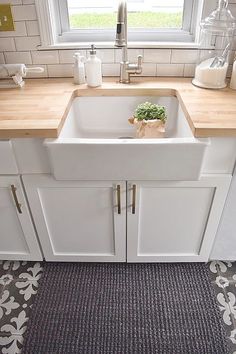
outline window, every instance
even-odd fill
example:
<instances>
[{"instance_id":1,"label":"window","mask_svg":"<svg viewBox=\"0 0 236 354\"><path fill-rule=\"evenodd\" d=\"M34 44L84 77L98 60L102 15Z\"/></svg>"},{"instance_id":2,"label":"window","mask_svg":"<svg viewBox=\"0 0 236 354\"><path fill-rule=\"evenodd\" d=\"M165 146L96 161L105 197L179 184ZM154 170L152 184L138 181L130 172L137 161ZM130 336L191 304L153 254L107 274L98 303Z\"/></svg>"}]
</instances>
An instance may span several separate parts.
<instances>
[{"instance_id":1,"label":"window","mask_svg":"<svg viewBox=\"0 0 236 354\"><path fill-rule=\"evenodd\" d=\"M50 44L70 42L78 42L82 43L89 42L114 42L115 38L116 21L118 4L117 0L36 0L36 4L39 14L42 34L44 44ZM128 16L128 38L129 42L154 42L161 41L166 42L170 41L187 42L193 42L195 33L197 14L201 0L127 0ZM45 22L45 13L48 18Z\"/></svg>"},{"instance_id":2,"label":"window","mask_svg":"<svg viewBox=\"0 0 236 354\"><path fill-rule=\"evenodd\" d=\"M182 27L184 3L184 0L167 0L164 2L161 0L154 1L146 0L127 0L128 8L128 16L129 28L146 28L150 29L155 28L176 28L181 29ZM107 28L112 29L116 26L117 10L117 6L115 2L108 0L104 0L100 1L96 0L83 0L79 1L75 0L67 0L69 24L71 30L84 29L96 29Z\"/></svg>"}]
</instances>

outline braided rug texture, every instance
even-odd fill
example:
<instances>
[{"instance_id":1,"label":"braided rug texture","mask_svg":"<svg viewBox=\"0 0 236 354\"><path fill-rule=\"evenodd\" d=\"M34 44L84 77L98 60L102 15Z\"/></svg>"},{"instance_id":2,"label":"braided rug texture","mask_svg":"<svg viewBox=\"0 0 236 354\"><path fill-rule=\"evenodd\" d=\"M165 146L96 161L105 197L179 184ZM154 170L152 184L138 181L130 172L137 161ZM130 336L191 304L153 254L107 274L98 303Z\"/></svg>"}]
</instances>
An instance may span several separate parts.
<instances>
[{"instance_id":1,"label":"braided rug texture","mask_svg":"<svg viewBox=\"0 0 236 354\"><path fill-rule=\"evenodd\" d=\"M79 263L45 263L43 275L40 282L39 290L32 308L22 352L24 354L153 354L228 354L228 346L225 331L216 301L216 297L210 281L207 265L198 263L184 264L171 264Z\"/></svg>"}]
</instances>

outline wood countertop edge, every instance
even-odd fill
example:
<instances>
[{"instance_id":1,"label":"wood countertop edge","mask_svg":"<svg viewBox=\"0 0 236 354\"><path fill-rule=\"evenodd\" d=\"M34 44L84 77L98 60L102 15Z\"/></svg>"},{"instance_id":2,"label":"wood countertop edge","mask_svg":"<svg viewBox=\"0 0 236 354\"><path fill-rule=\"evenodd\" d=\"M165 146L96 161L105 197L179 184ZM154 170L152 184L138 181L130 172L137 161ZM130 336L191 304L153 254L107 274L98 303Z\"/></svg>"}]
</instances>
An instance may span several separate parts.
<instances>
[{"instance_id":1,"label":"wood countertop edge","mask_svg":"<svg viewBox=\"0 0 236 354\"><path fill-rule=\"evenodd\" d=\"M58 137L60 132L58 128L43 128L45 129L36 128L32 129L32 128L27 129L25 128L19 129L13 128L15 129L4 129L4 130L0 128L0 140L7 140L17 138L54 138Z\"/></svg>"},{"instance_id":2,"label":"wood countertop edge","mask_svg":"<svg viewBox=\"0 0 236 354\"><path fill-rule=\"evenodd\" d=\"M65 102L65 108L61 102L58 109L54 111L55 118L48 119L46 114L50 114L50 110L45 110L43 119L38 118L30 120L25 119L24 123L21 127L21 117L14 120L14 116L11 118L11 110L6 111L6 118L0 119L0 139L23 138L58 138L74 98L84 96L104 96L114 96L118 91L121 96L132 95L150 95L150 91L154 94L158 91L159 96L169 95L177 97L195 138L221 137L236 137L236 109L234 122L234 107L236 104L236 91L230 90L229 88L217 91L205 90L205 94L210 93L206 99L214 104L217 99L224 99L229 94L233 106L228 121L224 122L223 120L209 122L209 113L205 108L198 111L200 120L192 109L192 116L188 105L193 105L198 108L202 98L203 90L190 85L190 81L185 79L177 78L163 78L163 80L156 81L152 78L135 82L129 86L114 82L114 78L110 78L104 82L103 86L95 88L88 88L86 84L78 87L72 85L69 80L63 81L56 79L32 79L28 81L32 84L27 86L25 91L17 91L20 93L17 97L16 102L22 98L32 97L45 96L45 100L55 99L58 95L62 95ZM0 91L0 98L5 105L5 97L8 97L9 90ZM49 83L48 95L41 92L40 89ZM214 110L210 114L219 113L214 106ZM32 126L26 126L31 120ZM208 116L204 119L205 111ZM153 87L148 86L153 83L155 83ZM169 85L176 86L170 89ZM218 108L223 110L222 105Z\"/></svg>"}]
</instances>

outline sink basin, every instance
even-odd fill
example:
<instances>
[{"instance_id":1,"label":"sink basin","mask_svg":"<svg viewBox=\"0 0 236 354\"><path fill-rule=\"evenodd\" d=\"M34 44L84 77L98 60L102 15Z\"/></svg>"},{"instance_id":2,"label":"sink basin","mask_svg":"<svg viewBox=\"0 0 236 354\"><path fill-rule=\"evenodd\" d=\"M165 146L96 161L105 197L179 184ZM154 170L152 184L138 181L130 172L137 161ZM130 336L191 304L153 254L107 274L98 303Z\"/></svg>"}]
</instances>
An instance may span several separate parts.
<instances>
[{"instance_id":1,"label":"sink basin","mask_svg":"<svg viewBox=\"0 0 236 354\"><path fill-rule=\"evenodd\" d=\"M119 95L119 91L114 96L114 89L111 93L107 90L101 93L94 91L95 96L80 96L75 98L73 102L61 132L59 138L45 140L49 155L54 176L58 180L197 180L200 174L205 150L208 144L206 139L196 139L193 135L185 116L178 101L175 96L158 96L158 92L150 91L150 95L145 96L140 94L129 96ZM166 137L159 139L135 139L135 128L128 123L128 118L132 117L134 111L137 105L146 101L161 104L167 108Z\"/></svg>"}]
</instances>

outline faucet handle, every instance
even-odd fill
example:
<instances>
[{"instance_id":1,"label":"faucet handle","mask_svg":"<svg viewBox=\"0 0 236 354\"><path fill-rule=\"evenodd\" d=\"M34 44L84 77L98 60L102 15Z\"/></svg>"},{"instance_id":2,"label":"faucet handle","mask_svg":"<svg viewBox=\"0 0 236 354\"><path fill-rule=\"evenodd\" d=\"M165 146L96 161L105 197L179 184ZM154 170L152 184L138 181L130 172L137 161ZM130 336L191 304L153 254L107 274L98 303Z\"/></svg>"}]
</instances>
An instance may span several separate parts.
<instances>
[{"instance_id":1,"label":"faucet handle","mask_svg":"<svg viewBox=\"0 0 236 354\"><path fill-rule=\"evenodd\" d=\"M142 66L143 56L142 55L138 55L137 60L137 73L140 74L141 74L142 70Z\"/></svg>"},{"instance_id":2,"label":"faucet handle","mask_svg":"<svg viewBox=\"0 0 236 354\"><path fill-rule=\"evenodd\" d=\"M138 55L137 59L138 69L139 70L143 69L142 68L143 55L142 57L142 55Z\"/></svg>"},{"instance_id":3,"label":"faucet handle","mask_svg":"<svg viewBox=\"0 0 236 354\"><path fill-rule=\"evenodd\" d=\"M140 68L142 64L143 58L143 56L142 55L138 55L137 57L138 63L138 67Z\"/></svg>"}]
</instances>

